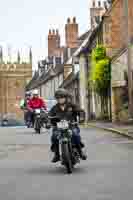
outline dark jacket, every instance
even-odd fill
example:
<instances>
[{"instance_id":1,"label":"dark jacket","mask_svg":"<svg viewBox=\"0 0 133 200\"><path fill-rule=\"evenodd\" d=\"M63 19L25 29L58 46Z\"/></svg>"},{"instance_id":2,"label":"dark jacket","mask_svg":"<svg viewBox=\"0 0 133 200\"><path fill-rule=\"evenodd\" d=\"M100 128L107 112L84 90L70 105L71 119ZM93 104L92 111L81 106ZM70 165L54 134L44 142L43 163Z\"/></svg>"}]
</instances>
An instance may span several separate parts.
<instances>
[{"instance_id":1,"label":"dark jacket","mask_svg":"<svg viewBox=\"0 0 133 200\"><path fill-rule=\"evenodd\" d=\"M80 114L81 109L79 109L77 105L69 103L67 103L65 107L64 111L60 108L59 104L57 104L54 106L52 108L49 113L50 116L57 116L61 119L65 119L71 121L77 121L77 116L81 115ZM56 125L56 122L53 118L51 121L53 125Z\"/></svg>"}]
</instances>

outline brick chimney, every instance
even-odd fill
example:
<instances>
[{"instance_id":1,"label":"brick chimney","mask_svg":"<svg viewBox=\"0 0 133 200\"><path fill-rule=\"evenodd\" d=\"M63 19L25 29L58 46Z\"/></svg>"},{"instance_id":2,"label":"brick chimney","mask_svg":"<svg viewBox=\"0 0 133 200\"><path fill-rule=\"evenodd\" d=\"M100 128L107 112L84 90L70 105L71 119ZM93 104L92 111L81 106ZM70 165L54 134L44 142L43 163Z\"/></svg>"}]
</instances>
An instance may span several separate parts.
<instances>
[{"instance_id":1,"label":"brick chimney","mask_svg":"<svg viewBox=\"0 0 133 200\"><path fill-rule=\"evenodd\" d=\"M78 24L76 22L76 18L74 17L72 21L72 23L69 17L67 20L67 24L65 26L65 34L66 46L69 48L74 48L78 47Z\"/></svg>"},{"instance_id":2,"label":"brick chimney","mask_svg":"<svg viewBox=\"0 0 133 200\"><path fill-rule=\"evenodd\" d=\"M48 55L49 57L54 56L56 50L60 48L60 38L59 31L54 29L53 30L49 30L48 39Z\"/></svg>"}]
</instances>

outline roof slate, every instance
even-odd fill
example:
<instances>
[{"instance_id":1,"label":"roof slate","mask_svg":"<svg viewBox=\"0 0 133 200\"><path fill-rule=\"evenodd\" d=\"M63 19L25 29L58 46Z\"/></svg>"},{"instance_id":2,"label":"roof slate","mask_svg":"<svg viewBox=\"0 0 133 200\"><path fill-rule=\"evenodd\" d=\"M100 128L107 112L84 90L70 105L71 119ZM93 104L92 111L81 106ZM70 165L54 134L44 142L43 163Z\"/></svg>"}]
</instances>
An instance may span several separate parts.
<instances>
[{"instance_id":1,"label":"roof slate","mask_svg":"<svg viewBox=\"0 0 133 200\"><path fill-rule=\"evenodd\" d=\"M79 80L79 72L78 72L75 74L72 73L74 72L71 72L68 77L64 80L63 85L62 83L60 87L63 88L65 88L73 82L73 81L78 80Z\"/></svg>"}]
</instances>

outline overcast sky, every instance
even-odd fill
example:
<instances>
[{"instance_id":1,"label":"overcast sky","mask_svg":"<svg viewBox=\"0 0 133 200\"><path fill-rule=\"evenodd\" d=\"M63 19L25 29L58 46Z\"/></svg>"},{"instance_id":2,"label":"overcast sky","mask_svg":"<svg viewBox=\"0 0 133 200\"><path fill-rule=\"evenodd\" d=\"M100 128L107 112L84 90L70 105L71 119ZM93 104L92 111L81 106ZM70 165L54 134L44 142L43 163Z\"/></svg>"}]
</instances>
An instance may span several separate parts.
<instances>
[{"instance_id":1,"label":"overcast sky","mask_svg":"<svg viewBox=\"0 0 133 200\"><path fill-rule=\"evenodd\" d=\"M71 17L76 16L78 21L80 30L80 34L87 30L89 26L89 9L91 0L54 0L50 1L46 0L1 0L0 9L0 26L1 24L0 33L0 45L2 45L5 50L9 45L13 54L15 54L16 49L19 48L20 50L23 49L23 57L25 57L28 52L27 49L30 46L32 46L34 59L34 64L37 63L37 60L47 55L47 36L49 28L59 28L60 32L63 38L64 32L64 28L66 21L69 16ZM4 52L5 58L7 54L4 50Z\"/></svg>"}]
</instances>

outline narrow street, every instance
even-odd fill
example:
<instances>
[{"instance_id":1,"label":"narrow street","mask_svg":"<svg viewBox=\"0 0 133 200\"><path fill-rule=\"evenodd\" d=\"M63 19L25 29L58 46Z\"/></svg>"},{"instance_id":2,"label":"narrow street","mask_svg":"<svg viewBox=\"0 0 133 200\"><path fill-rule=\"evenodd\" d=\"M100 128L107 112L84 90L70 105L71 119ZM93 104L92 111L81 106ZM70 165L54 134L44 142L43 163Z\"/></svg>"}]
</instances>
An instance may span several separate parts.
<instances>
[{"instance_id":1,"label":"narrow street","mask_svg":"<svg viewBox=\"0 0 133 200\"><path fill-rule=\"evenodd\" d=\"M32 130L24 128L1 128L0 131L0 199L4 200L68 200L76 199L77 200L126 200L132 200L133 192L133 141L119 135L112 134L104 131L92 128L82 129L82 136L85 141L87 149L88 159L87 161L83 161L80 165L77 165L72 175L65 174L65 169L58 164L54 164L50 163L52 155L49 149L49 142L50 134L44 131L41 135L35 135Z\"/></svg>"}]
</instances>

